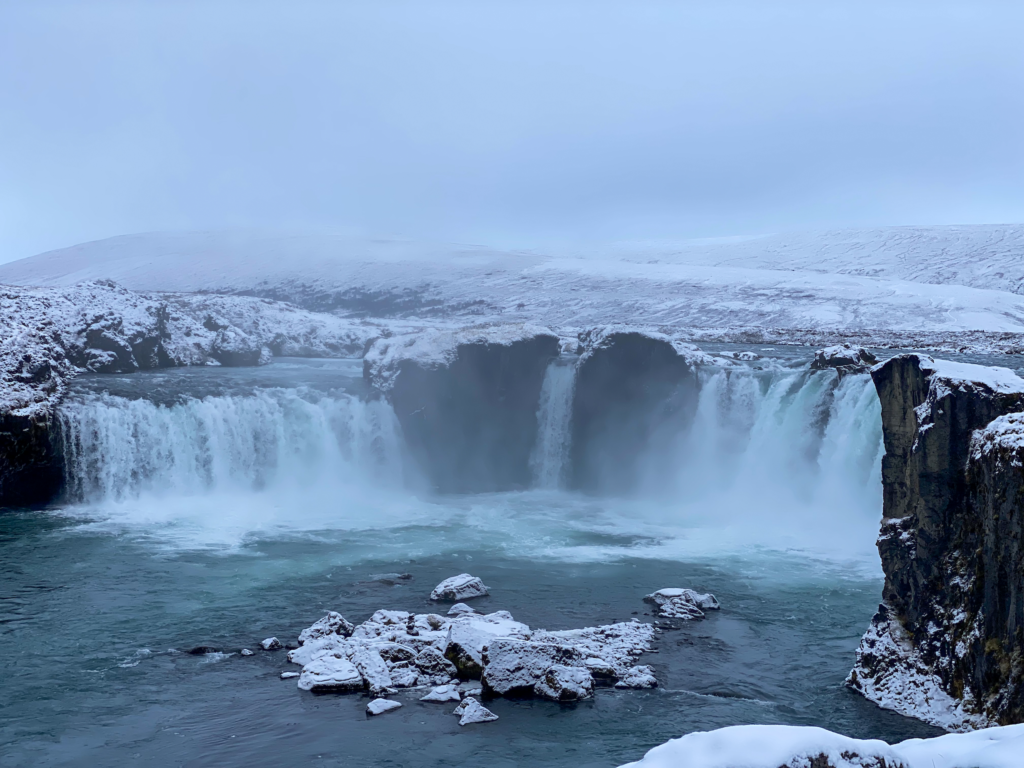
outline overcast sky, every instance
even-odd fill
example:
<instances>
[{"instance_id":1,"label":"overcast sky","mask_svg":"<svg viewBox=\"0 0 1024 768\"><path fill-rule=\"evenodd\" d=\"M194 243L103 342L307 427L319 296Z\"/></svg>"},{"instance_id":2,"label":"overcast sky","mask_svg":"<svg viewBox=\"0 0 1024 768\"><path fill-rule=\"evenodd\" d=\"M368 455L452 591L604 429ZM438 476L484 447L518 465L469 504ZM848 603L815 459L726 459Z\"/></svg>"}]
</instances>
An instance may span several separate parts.
<instances>
[{"instance_id":1,"label":"overcast sky","mask_svg":"<svg viewBox=\"0 0 1024 768\"><path fill-rule=\"evenodd\" d=\"M860 2L556 2L364 2L63 2L0 0L0 262L79 242L132 231L245 227L333 231L530 246L564 241L700 237L840 226L1024 221L1024 3Z\"/></svg>"}]
</instances>

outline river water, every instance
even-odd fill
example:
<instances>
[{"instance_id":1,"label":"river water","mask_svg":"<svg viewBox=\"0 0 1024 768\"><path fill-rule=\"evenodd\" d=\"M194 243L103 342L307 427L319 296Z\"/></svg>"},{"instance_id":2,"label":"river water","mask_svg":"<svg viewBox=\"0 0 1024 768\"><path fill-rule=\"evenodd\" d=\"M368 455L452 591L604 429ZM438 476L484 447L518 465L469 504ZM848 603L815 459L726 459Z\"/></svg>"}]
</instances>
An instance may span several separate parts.
<instances>
[{"instance_id":1,"label":"river water","mask_svg":"<svg viewBox=\"0 0 1024 768\"><path fill-rule=\"evenodd\" d=\"M51 509L0 514L0 634L4 648L0 704L0 766L106 765L615 766L639 758L650 747L687 732L740 723L815 724L855 736L894 740L937 733L935 729L875 707L843 687L858 642L880 598L882 579L874 542L881 509L879 408L868 377L808 372L802 351L762 350L764 359L736 369L704 369L695 419L685 433L662 442L632 494L618 498L586 496L565 489L573 377L564 360L549 370L542 393L538 442L531 459L536 488L517 492L440 497L432 494L404 452L400 427L386 403L366 397L357 362L282 360L262 369L184 370L79 379L61 414L69 468L69 497ZM329 609L360 622L378 608L430 611L429 592L439 580L465 570L481 577L493 590L477 607L506 610L533 627L560 629L649 617L642 596L661 587L686 586L715 593L724 608L702 620L658 633L655 652L641 660L654 666L661 686L651 691L599 690L595 699L570 706L541 701L492 701L495 723L460 728L448 705L427 704L400 692L401 710L367 720L364 696L313 696L280 679L285 653L237 654L271 634L288 641ZM201 644L224 653L196 657L181 652ZM374 578L392 571L413 575L392 585Z\"/></svg>"}]
</instances>

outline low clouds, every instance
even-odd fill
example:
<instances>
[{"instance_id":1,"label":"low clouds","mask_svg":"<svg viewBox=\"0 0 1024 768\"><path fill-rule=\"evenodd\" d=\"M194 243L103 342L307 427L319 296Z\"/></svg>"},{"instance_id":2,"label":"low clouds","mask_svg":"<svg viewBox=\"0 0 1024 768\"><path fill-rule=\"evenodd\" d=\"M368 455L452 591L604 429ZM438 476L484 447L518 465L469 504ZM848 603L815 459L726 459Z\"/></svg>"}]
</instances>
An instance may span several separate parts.
<instances>
[{"instance_id":1,"label":"low clouds","mask_svg":"<svg viewBox=\"0 0 1024 768\"><path fill-rule=\"evenodd\" d=\"M1024 220L1024 48L1018 44L1024 9L1017 3L440 3L0 2L0 262L84 240L133 231L238 227L347 231L531 246L560 241L709 236L829 226Z\"/></svg>"}]
</instances>

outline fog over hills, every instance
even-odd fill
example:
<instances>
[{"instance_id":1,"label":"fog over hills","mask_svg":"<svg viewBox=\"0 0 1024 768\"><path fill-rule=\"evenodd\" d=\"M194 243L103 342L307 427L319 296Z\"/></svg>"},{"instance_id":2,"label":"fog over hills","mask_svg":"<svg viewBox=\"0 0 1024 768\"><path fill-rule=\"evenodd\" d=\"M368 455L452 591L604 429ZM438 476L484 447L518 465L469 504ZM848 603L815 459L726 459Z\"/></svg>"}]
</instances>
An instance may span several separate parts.
<instances>
[{"instance_id":1,"label":"fog over hills","mask_svg":"<svg viewBox=\"0 0 1024 768\"><path fill-rule=\"evenodd\" d=\"M304 307L347 315L541 322L560 326L593 323L636 323L675 327L763 327L803 329L1024 332L1024 225L911 227L842 230L674 242L615 243L538 251L499 250L480 245L247 232L136 233L59 249L0 266L0 282L21 285L70 285L84 280L111 279L132 290L250 294L286 300Z\"/></svg>"}]
</instances>

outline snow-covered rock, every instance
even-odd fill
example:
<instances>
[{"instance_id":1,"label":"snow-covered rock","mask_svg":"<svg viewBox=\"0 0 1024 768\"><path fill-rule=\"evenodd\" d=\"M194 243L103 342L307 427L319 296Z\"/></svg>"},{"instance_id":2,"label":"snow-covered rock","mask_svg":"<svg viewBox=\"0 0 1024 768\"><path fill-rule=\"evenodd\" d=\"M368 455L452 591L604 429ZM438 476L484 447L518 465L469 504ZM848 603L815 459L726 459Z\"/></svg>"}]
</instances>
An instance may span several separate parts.
<instances>
[{"instance_id":1,"label":"snow-covered rock","mask_svg":"<svg viewBox=\"0 0 1024 768\"><path fill-rule=\"evenodd\" d=\"M300 673L291 671L285 671L280 673L280 679L292 679L300 677Z\"/></svg>"},{"instance_id":2,"label":"snow-covered rock","mask_svg":"<svg viewBox=\"0 0 1024 768\"><path fill-rule=\"evenodd\" d=\"M483 650L493 639L503 637L517 637L524 638L530 636L530 628L526 625L516 621L505 610L485 615L463 615L451 621L445 645L445 655L457 668L459 676L465 678L479 678L483 670Z\"/></svg>"},{"instance_id":3,"label":"snow-covered rock","mask_svg":"<svg viewBox=\"0 0 1024 768\"><path fill-rule=\"evenodd\" d=\"M283 648L282 643L275 637L271 637L263 640L259 643L262 649L268 651L279 650Z\"/></svg>"},{"instance_id":4,"label":"snow-covered rock","mask_svg":"<svg viewBox=\"0 0 1024 768\"><path fill-rule=\"evenodd\" d=\"M467 697L452 713L460 716L460 726L464 726L470 724L488 722L497 720L498 716L484 707L474 697Z\"/></svg>"},{"instance_id":5,"label":"snow-covered rock","mask_svg":"<svg viewBox=\"0 0 1024 768\"><path fill-rule=\"evenodd\" d=\"M332 611L299 634L298 640L300 645L304 645L310 641L333 634L346 637L351 635L354 629L353 625L340 614Z\"/></svg>"},{"instance_id":6,"label":"snow-covered rock","mask_svg":"<svg viewBox=\"0 0 1024 768\"><path fill-rule=\"evenodd\" d=\"M533 695L566 701L592 695L594 686L619 684L623 687L649 687L656 684L649 667L636 667L636 658L650 648L655 628L637 621L560 631L533 630L503 610L484 615L473 613L447 618L434 614L414 614L403 611L378 610L366 621L353 628L349 638L334 631L344 626L339 613L331 612L304 632L306 643L288 653L289 661L303 666L300 687L309 690L368 690L374 695L384 695L402 687L433 686L437 696L459 696L460 689L453 678L482 679L461 693L468 695L485 691L502 695Z\"/></svg>"},{"instance_id":7,"label":"snow-covered rock","mask_svg":"<svg viewBox=\"0 0 1024 768\"><path fill-rule=\"evenodd\" d=\"M367 704L366 711L369 716L376 716L399 708L403 705L399 702L382 698L376 698Z\"/></svg>"},{"instance_id":8,"label":"snow-covered rock","mask_svg":"<svg viewBox=\"0 0 1024 768\"><path fill-rule=\"evenodd\" d=\"M556 664L548 668L542 675L534 687L535 694L541 697L564 702L578 700L591 697L594 692L594 680L589 668Z\"/></svg>"},{"instance_id":9,"label":"snow-covered rock","mask_svg":"<svg viewBox=\"0 0 1024 768\"><path fill-rule=\"evenodd\" d=\"M429 646L422 649L416 657L415 663L421 674L420 684L443 684L457 676L457 669L445 656L443 652L435 647Z\"/></svg>"},{"instance_id":10,"label":"snow-covered rock","mask_svg":"<svg viewBox=\"0 0 1024 768\"><path fill-rule=\"evenodd\" d=\"M255 655L253 651L249 649L245 648L244 648L240 650L240 655L245 656L251 656Z\"/></svg>"},{"instance_id":11,"label":"snow-covered rock","mask_svg":"<svg viewBox=\"0 0 1024 768\"><path fill-rule=\"evenodd\" d=\"M776 725L739 725L706 732L694 732L654 748L641 759L621 768L796 768L1019 768L1024 754L1024 725L1013 725L986 729L963 734L952 734L926 739L912 739L891 745L879 740L852 739L817 727Z\"/></svg>"},{"instance_id":12,"label":"snow-covered rock","mask_svg":"<svg viewBox=\"0 0 1024 768\"><path fill-rule=\"evenodd\" d=\"M354 648L349 659L358 671L372 695L382 695L392 691L392 679L388 667L377 650L371 646L363 646Z\"/></svg>"},{"instance_id":13,"label":"snow-covered rock","mask_svg":"<svg viewBox=\"0 0 1024 768\"><path fill-rule=\"evenodd\" d=\"M615 688L636 689L643 689L657 687L657 682L653 668L647 665L638 665L626 669L615 684Z\"/></svg>"},{"instance_id":14,"label":"snow-covered rock","mask_svg":"<svg viewBox=\"0 0 1024 768\"><path fill-rule=\"evenodd\" d=\"M354 664L345 657L335 654L324 654L311 661L304 666L298 680L298 687L303 690L319 693L340 693L360 691L364 690L364 679Z\"/></svg>"},{"instance_id":15,"label":"snow-covered rock","mask_svg":"<svg viewBox=\"0 0 1024 768\"><path fill-rule=\"evenodd\" d=\"M461 697L458 686L454 684L447 684L432 688L431 691L420 699L421 701L434 702L439 702L460 701Z\"/></svg>"},{"instance_id":16,"label":"snow-covered rock","mask_svg":"<svg viewBox=\"0 0 1024 768\"><path fill-rule=\"evenodd\" d=\"M830 346L816 352L811 365L811 369L820 370L832 368L841 368L847 371L856 370L866 370L871 366L877 363L877 357L862 347L856 347L844 342L843 344Z\"/></svg>"},{"instance_id":17,"label":"snow-covered rock","mask_svg":"<svg viewBox=\"0 0 1024 768\"><path fill-rule=\"evenodd\" d=\"M479 578L466 573L445 579L434 588L431 594L431 600L440 601L460 601L489 595L488 589Z\"/></svg>"},{"instance_id":18,"label":"snow-covered rock","mask_svg":"<svg viewBox=\"0 0 1024 768\"><path fill-rule=\"evenodd\" d=\"M448 616L452 617L456 617L467 614L473 614L477 613L476 610L464 603L457 603L451 607L447 613Z\"/></svg>"},{"instance_id":19,"label":"snow-covered rock","mask_svg":"<svg viewBox=\"0 0 1024 768\"><path fill-rule=\"evenodd\" d=\"M585 658L579 649L567 644L559 644L547 642L535 642L510 638L498 638L491 641L484 650L483 657L484 664L481 682L485 692L501 695L529 695L551 667L557 665L564 666L583 667Z\"/></svg>"},{"instance_id":20,"label":"snow-covered rock","mask_svg":"<svg viewBox=\"0 0 1024 768\"><path fill-rule=\"evenodd\" d=\"M704 610L720 610L720 605L714 595L699 593L691 589L683 588L664 588L644 597L644 601L657 607L659 615L670 618L675 618L687 620L704 618Z\"/></svg>"}]
</instances>

